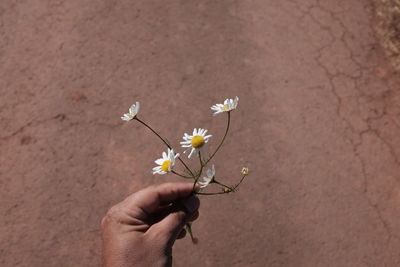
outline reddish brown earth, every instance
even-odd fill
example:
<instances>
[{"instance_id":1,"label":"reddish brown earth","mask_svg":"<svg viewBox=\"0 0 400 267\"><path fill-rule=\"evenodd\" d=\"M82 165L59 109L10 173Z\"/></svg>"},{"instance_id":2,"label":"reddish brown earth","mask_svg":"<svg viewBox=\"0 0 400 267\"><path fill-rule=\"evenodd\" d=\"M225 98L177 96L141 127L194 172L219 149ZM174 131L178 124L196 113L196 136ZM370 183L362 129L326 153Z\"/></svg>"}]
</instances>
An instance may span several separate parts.
<instances>
[{"instance_id":1,"label":"reddish brown earth","mask_svg":"<svg viewBox=\"0 0 400 267\"><path fill-rule=\"evenodd\" d=\"M173 176L151 176L153 161L163 149L161 143L137 123L124 123L119 118L134 101L141 101L141 116L177 145L183 133L195 127L205 127L215 136L209 145L213 148L223 132L224 117L211 117L210 106L228 97L240 96L239 109L233 113L232 131L223 150L216 158L217 172L226 183L235 184L242 166L249 166L252 174L237 194L202 198L201 216L193 228L200 242L194 247L187 238L175 245L175 266L278 266L293 267L328 266L353 267L400 266L400 92L395 75L386 61L372 31L373 14L370 2L358 0L313 0L173 1L149 0L138 1L94 0L2 0L0 4L0 200L0 266L100 266L100 220L108 208L132 192L151 184L178 180Z\"/></svg>"}]
</instances>

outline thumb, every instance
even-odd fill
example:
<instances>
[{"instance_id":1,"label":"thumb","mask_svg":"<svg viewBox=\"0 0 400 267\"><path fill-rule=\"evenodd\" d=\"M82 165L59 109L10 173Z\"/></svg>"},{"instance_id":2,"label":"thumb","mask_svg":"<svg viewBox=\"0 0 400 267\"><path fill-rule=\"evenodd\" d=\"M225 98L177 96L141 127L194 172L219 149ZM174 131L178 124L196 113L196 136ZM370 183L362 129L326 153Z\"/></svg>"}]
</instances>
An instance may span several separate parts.
<instances>
[{"instance_id":1,"label":"thumb","mask_svg":"<svg viewBox=\"0 0 400 267\"><path fill-rule=\"evenodd\" d=\"M152 226L148 231L153 233L153 234L162 239L172 246L179 234L182 230L185 224L197 211L199 207L200 203L199 199L195 196L191 196L183 200L178 204L176 204L174 209L166 216L160 221Z\"/></svg>"}]
</instances>

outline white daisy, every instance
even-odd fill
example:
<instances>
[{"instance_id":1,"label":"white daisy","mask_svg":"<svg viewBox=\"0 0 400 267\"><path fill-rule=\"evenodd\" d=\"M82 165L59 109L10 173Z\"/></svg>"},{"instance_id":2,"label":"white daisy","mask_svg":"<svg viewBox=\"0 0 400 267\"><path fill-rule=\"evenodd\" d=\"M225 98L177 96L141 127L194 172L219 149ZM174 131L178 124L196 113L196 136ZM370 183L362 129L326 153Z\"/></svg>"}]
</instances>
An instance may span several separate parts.
<instances>
[{"instance_id":1,"label":"white daisy","mask_svg":"<svg viewBox=\"0 0 400 267\"><path fill-rule=\"evenodd\" d=\"M179 157L179 153L175 154L173 150L168 148L168 154L165 152L162 153L162 158L157 159L157 160L154 162L160 166L153 167L153 174L165 174L171 171L172 169L175 164L175 159Z\"/></svg>"},{"instance_id":2,"label":"white daisy","mask_svg":"<svg viewBox=\"0 0 400 267\"><path fill-rule=\"evenodd\" d=\"M208 142L208 140L213 136L211 135L206 135L207 131L207 130L200 128L198 130L195 128L192 135L188 135L186 132L183 137L184 141L180 143L182 147L187 148L184 152L185 154L188 150L192 150L191 151L188 157L191 158L191 156L201 148L204 144Z\"/></svg>"},{"instance_id":3,"label":"white daisy","mask_svg":"<svg viewBox=\"0 0 400 267\"><path fill-rule=\"evenodd\" d=\"M226 99L224 102L224 104L217 104L212 106L211 109L215 111L213 115L215 116L216 115L223 112L228 112L236 108L238 104L239 99L236 95L235 99Z\"/></svg>"},{"instance_id":4,"label":"white daisy","mask_svg":"<svg viewBox=\"0 0 400 267\"><path fill-rule=\"evenodd\" d=\"M212 165L212 168L207 170L207 176L205 177L203 177L203 181L201 183L199 180L198 184L200 185L200 188L204 188L210 184L214 180L215 174L216 173L214 165Z\"/></svg>"},{"instance_id":5,"label":"white daisy","mask_svg":"<svg viewBox=\"0 0 400 267\"><path fill-rule=\"evenodd\" d=\"M139 102L136 102L136 104L133 104L129 109L129 113L126 113L120 118L125 121L129 121L135 118L137 115L139 111L140 106Z\"/></svg>"}]
</instances>

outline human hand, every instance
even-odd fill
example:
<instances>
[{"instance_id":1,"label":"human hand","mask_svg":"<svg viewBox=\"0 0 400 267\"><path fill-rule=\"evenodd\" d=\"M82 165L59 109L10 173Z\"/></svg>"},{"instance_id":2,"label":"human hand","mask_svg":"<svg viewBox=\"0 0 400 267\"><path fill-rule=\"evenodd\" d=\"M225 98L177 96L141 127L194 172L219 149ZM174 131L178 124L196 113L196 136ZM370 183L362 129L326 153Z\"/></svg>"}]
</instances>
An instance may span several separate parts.
<instances>
[{"instance_id":1,"label":"human hand","mask_svg":"<svg viewBox=\"0 0 400 267\"><path fill-rule=\"evenodd\" d=\"M198 198L192 194L193 184L189 183L166 183L160 185L150 186L131 195L121 202L111 208L101 222L102 228L103 250L103 267L131 267L135 266L158 267L172 266L172 247L176 239L184 237L186 233L183 227L185 223L197 219L199 214L198 210L200 203Z\"/></svg>"}]
</instances>

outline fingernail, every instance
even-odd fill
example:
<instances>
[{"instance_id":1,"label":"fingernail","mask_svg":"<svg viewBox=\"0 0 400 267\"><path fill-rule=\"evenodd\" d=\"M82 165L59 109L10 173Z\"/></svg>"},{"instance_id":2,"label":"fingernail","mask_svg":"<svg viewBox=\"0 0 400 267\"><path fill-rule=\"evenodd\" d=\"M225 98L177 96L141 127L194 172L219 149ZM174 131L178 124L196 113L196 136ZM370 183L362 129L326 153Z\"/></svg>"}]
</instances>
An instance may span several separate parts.
<instances>
[{"instance_id":1,"label":"fingernail","mask_svg":"<svg viewBox=\"0 0 400 267\"><path fill-rule=\"evenodd\" d=\"M197 202L198 202L196 197L192 196L190 197L184 201L184 205L186 209L189 213L191 213L195 212L198 207L196 206L198 206Z\"/></svg>"}]
</instances>

